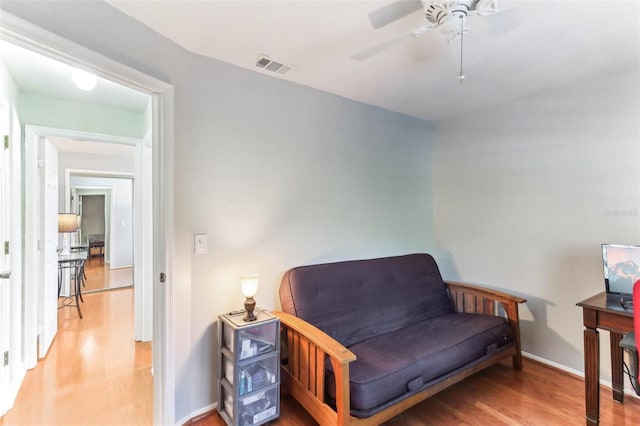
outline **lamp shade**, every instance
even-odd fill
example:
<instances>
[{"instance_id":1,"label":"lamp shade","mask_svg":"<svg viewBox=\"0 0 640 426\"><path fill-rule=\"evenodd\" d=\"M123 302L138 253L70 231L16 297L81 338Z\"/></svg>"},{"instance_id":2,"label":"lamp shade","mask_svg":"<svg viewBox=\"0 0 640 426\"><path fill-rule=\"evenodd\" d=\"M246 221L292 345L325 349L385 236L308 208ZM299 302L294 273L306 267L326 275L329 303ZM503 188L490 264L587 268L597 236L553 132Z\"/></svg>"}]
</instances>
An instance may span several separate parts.
<instances>
[{"instance_id":1,"label":"lamp shade","mask_svg":"<svg viewBox=\"0 0 640 426\"><path fill-rule=\"evenodd\" d=\"M240 277L241 285L241 289L244 296L248 298L254 297L257 291L259 278L259 274L241 274Z\"/></svg>"},{"instance_id":2,"label":"lamp shade","mask_svg":"<svg viewBox=\"0 0 640 426\"><path fill-rule=\"evenodd\" d=\"M77 215L73 213L58 213L58 232L63 233L74 232L78 230L79 224L79 220Z\"/></svg>"}]
</instances>

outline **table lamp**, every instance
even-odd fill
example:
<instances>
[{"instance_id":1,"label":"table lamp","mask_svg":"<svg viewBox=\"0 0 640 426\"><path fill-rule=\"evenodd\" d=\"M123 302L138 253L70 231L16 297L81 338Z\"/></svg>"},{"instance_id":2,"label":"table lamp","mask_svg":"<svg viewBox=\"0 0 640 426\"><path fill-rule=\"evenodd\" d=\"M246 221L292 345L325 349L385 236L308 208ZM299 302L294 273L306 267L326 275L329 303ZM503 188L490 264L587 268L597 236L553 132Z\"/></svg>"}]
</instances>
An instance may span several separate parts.
<instances>
[{"instance_id":1,"label":"table lamp","mask_svg":"<svg viewBox=\"0 0 640 426\"><path fill-rule=\"evenodd\" d=\"M58 232L63 234L63 241L61 254L70 254L70 244L68 234L74 232L76 232L79 226L79 222L78 215L71 213L58 213Z\"/></svg>"},{"instance_id":2,"label":"table lamp","mask_svg":"<svg viewBox=\"0 0 640 426\"><path fill-rule=\"evenodd\" d=\"M255 308L256 304L254 297L257 291L258 286L259 274L241 274L240 277L241 284L241 288L242 292L246 299L245 298L244 306L247 313L245 317L243 318L245 322L255 321L257 318L253 312Z\"/></svg>"}]
</instances>

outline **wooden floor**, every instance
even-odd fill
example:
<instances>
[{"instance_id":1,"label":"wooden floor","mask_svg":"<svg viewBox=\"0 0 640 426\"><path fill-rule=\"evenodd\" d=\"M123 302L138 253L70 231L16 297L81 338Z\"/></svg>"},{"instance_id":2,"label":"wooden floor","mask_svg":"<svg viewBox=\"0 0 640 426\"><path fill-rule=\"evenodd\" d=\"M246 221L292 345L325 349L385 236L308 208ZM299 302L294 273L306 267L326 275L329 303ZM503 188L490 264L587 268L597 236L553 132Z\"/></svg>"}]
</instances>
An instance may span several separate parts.
<instances>
[{"instance_id":1,"label":"wooden floor","mask_svg":"<svg viewBox=\"0 0 640 426\"><path fill-rule=\"evenodd\" d=\"M151 344L135 342L133 326L133 288L122 289L84 294L85 301L82 305L84 319L80 320L75 308L69 306L58 311L58 333L45 359L27 373L14 405L0 421L1 425L152 425L152 401ZM91 276L93 271L87 269L87 277Z\"/></svg>"},{"instance_id":2,"label":"wooden floor","mask_svg":"<svg viewBox=\"0 0 640 426\"><path fill-rule=\"evenodd\" d=\"M133 268L110 269L104 262L104 256L90 256L85 263L85 269L86 275L85 286L82 292L89 292L99 290L128 287L133 285Z\"/></svg>"},{"instance_id":3,"label":"wooden floor","mask_svg":"<svg viewBox=\"0 0 640 426\"><path fill-rule=\"evenodd\" d=\"M524 360L524 371L516 372L507 364L495 365L432 397L385 423L388 426L404 426L513 425L551 426L584 425L584 383L582 379L529 360ZM623 404L613 402L610 389L602 387L601 396L601 426L640 425L640 400L628 396ZM281 417L270 424L277 426L312 425L316 424L297 402L286 396L282 396ZM216 412L194 423L198 426L221 426L225 424Z\"/></svg>"},{"instance_id":4,"label":"wooden floor","mask_svg":"<svg viewBox=\"0 0 640 426\"><path fill-rule=\"evenodd\" d=\"M133 335L133 289L127 288L86 294L83 306L84 320L79 319L75 308L64 308L59 311L59 332L46 358L27 374L14 406L0 421L0 425L152 425L152 409L151 344L135 343ZM507 364L493 366L438 394L387 422L386 426L450 425L584 425L584 383L581 379L526 359L523 372L516 372ZM601 388L601 425L640 425L640 400L629 396L623 405L612 401L610 389ZM276 426L315 425L308 414L291 398L283 395L280 418L271 423ZM193 423L199 426L223 426L223 421L215 412Z\"/></svg>"}]
</instances>

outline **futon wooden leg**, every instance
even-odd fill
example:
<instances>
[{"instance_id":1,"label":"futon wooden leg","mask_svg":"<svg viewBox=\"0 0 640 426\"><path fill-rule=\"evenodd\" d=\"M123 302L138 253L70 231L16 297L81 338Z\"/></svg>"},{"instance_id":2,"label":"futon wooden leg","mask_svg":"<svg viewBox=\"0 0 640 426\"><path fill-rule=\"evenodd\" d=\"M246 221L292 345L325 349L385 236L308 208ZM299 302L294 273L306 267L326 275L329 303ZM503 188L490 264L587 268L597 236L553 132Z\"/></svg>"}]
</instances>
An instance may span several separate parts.
<instances>
[{"instance_id":1,"label":"futon wooden leg","mask_svg":"<svg viewBox=\"0 0 640 426\"><path fill-rule=\"evenodd\" d=\"M520 351L512 356L514 370L518 371L522 371L523 367L522 362L522 356Z\"/></svg>"}]
</instances>

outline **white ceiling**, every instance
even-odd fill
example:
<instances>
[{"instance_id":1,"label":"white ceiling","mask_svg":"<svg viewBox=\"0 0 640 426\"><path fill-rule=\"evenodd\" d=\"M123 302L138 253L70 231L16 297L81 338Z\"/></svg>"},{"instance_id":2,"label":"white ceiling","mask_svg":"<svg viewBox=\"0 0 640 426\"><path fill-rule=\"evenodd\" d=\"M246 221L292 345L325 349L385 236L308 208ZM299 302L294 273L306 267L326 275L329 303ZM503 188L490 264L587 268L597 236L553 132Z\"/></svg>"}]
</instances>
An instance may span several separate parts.
<instances>
[{"instance_id":1,"label":"white ceiling","mask_svg":"<svg viewBox=\"0 0 640 426\"><path fill-rule=\"evenodd\" d=\"M344 1L274 0L236 1L161 1L151 2L108 0L112 5L191 51L259 72L365 103L428 120L439 120L554 89L575 82L640 65L640 1L578 1L498 0L501 12L490 16L472 16L467 20L470 30L465 39L465 83L458 83L459 43L449 44L441 33L434 31L401 43L364 61L353 60L350 56L392 39L425 23L422 13L418 11L380 29L373 29L368 19L368 13L392 2L364 0ZM257 69L254 64L259 53L295 68L284 76Z\"/></svg>"}]
</instances>

